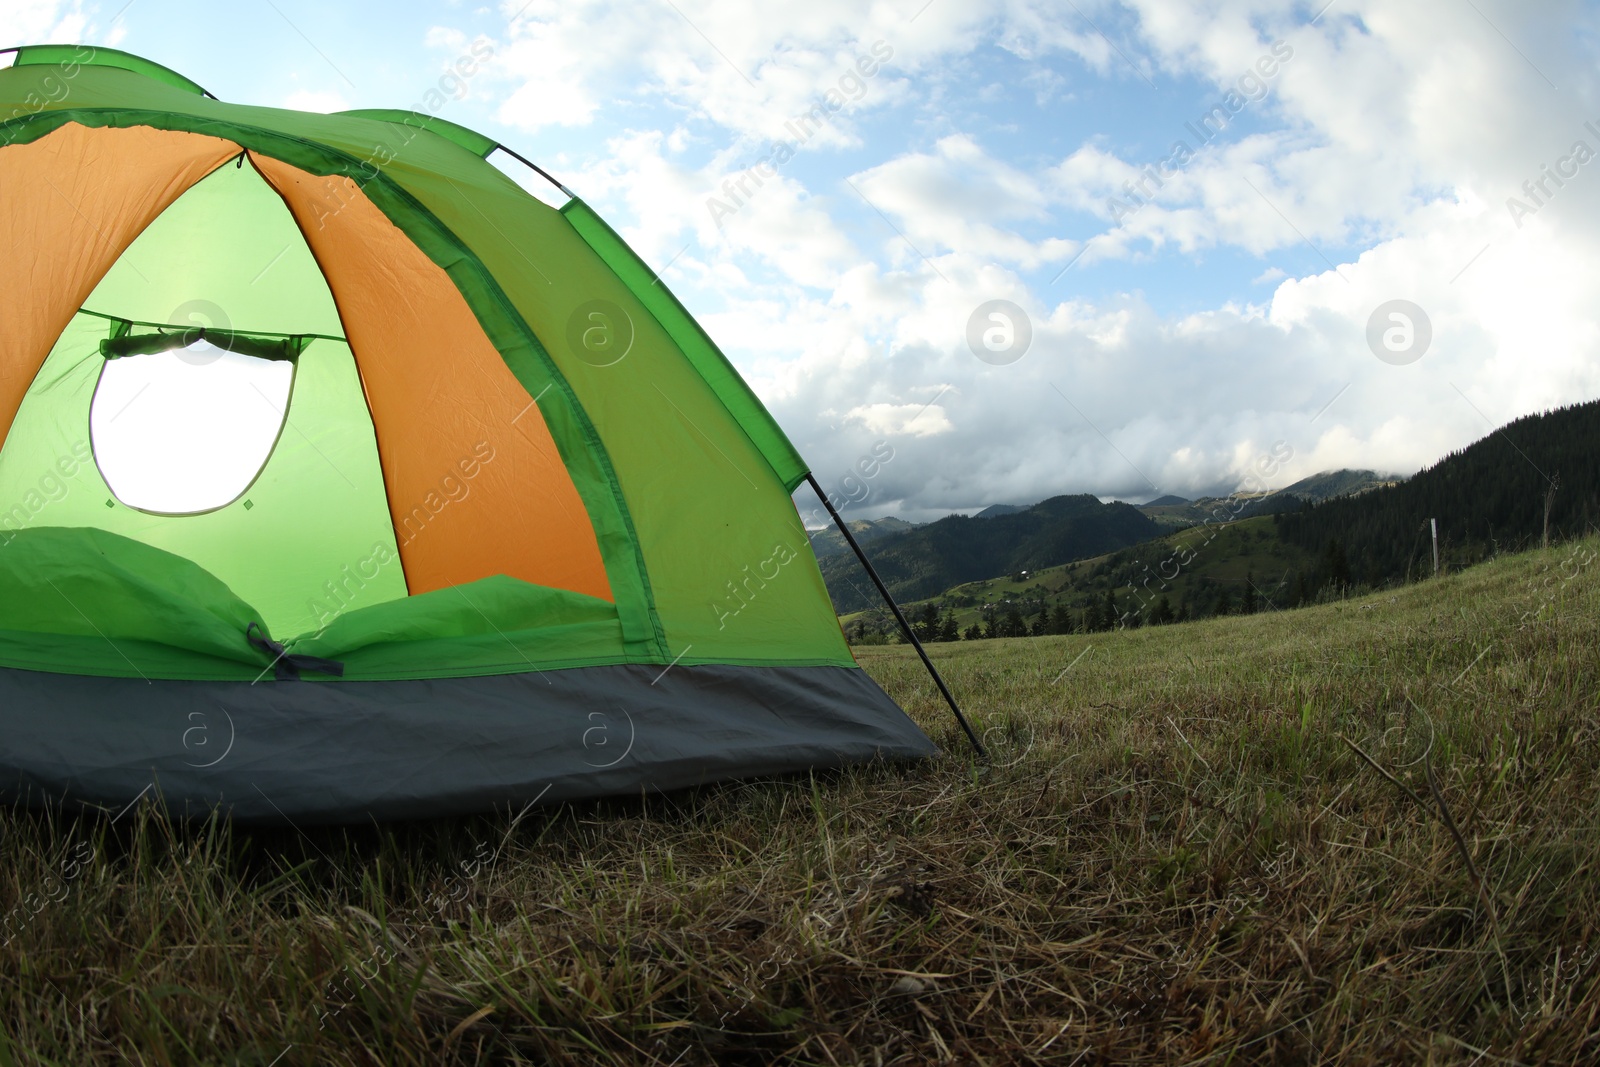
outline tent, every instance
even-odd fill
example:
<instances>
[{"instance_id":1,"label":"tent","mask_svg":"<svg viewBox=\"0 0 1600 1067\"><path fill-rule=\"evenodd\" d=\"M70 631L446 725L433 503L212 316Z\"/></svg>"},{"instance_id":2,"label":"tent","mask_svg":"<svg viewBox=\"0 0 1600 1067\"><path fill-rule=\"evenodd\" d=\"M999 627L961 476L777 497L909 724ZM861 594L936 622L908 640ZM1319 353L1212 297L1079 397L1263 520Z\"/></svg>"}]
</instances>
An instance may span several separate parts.
<instances>
[{"instance_id":1,"label":"tent","mask_svg":"<svg viewBox=\"0 0 1600 1067\"><path fill-rule=\"evenodd\" d=\"M791 493L810 476L803 460L727 359L654 274L595 212L563 188L559 209L528 192L487 158L502 146L434 115L397 110L315 114L223 103L174 71L121 52L84 46L27 46L0 61L0 294L0 795L119 807L156 790L171 809L300 822L432 816L930 754L934 744L856 664L841 633Z\"/></svg>"}]
</instances>

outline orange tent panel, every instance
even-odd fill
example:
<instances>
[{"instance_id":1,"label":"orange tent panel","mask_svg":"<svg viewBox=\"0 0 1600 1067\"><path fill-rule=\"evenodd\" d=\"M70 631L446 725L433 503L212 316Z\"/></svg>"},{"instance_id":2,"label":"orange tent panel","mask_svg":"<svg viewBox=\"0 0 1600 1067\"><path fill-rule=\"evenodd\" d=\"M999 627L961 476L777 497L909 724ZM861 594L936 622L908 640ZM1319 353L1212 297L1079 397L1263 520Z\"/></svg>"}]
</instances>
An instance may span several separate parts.
<instances>
[{"instance_id":1,"label":"orange tent panel","mask_svg":"<svg viewBox=\"0 0 1600 1067\"><path fill-rule=\"evenodd\" d=\"M242 149L220 138L191 133L155 130L147 127L92 129L70 122L39 140L0 148L0 225L7 237L7 253L0 262L0 394L0 443L7 435L23 397L53 345L99 281L145 227L195 183Z\"/></svg>"},{"instance_id":2,"label":"orange tent panel","mask_svg":"<svg viewBox=\"0 0 1600 1067\"><path fill-rule=\"evenodd\" d=\"M359 369L373 419L391 512L410 591L414 595L499 574L613 600L593 526L539 409L496 351L449 275L434 263L346 177L317 177L282 162L251 153L252 162L289 205L330 286Z\"/></svg>"}]
</instances>

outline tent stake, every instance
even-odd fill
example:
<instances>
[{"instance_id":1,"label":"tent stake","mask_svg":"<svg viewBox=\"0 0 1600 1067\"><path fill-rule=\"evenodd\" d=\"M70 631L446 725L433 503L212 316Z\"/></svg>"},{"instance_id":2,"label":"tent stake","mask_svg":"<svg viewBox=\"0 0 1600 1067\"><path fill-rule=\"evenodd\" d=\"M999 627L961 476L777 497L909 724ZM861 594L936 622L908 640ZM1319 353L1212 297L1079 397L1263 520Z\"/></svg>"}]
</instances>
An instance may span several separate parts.
<instances>
[{"instance_id":1,"label":"tent stake","mask_svg":"<svg viewBox=\"0 0 1600 1067\"><path fill-rule=\"evenodd\" d=\"M892 612L910 643L914 647L932 678L948 704L980 759L988 760L988 755L939 673L928 656L910 624L845 523L814 476L808 472L806 478Z\"/></svg>"}]
</instances>

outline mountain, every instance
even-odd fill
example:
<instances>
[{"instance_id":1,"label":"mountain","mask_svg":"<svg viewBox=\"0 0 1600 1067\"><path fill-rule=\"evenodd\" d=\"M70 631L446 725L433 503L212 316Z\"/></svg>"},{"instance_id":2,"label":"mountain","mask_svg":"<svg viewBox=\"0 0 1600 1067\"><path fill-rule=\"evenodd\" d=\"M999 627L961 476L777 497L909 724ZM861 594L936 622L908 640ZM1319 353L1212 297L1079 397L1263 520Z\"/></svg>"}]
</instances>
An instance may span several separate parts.
<instances>
[{"instance_id":1,"label":"mountain","mask_svg":"<svg viewBox=\"0 0 1600 1067\"><path fill-rule=\"evenodd\" d=\"M1151 620L1164 597L1167 617L1200 618L1237 612L1252 601L1262 611L1287 609L1316 595L1310 584L1318 574L1319 555L1280 540L1275 519L1265 517L1188 527L1134 545L1054 567L967 582L927 598L941 613L952 612L959 630L1013 610L1030 622L1047 606L1054 617L1066 610L1078 625L1091 605L1100 611L1109 593L1128 626ZM866 632L891 633L895 625L886 611L871 611L845 621L847 634L857 640ZM918 617L923 604L901 602L908 617Z\"/></svg>"},{"instance_id":2,"label":"mountain","mask_svg":"<svg viewBox=\"0 0 1600 1067\"><path fill-rule=\"evenodd\" d=\"M1165 495L1139 506L1140 511L1168 530L1206 522L1216 522L1225 514L1230 518L1244 518L1300 509L1307 501L1318 502L1338 496L1351 495L1394 484L1399 478L1368 470L1341 470L1316 473L1281 490L1216 496L1205 496L1191 501L1174 495ZM1247 501L1242 508L1237 505L1240 500Z\"/></svg>"},{"instance_id":3,"label":"mountain","mask_svg":"<svg viewBox=\"0 0 1600 1067\"><path fill-rule=\"evenodd\" d=\"M858 543L864 546L885 536L913 529L920 525L890 516L872 520L848 520L847 525ZM809 532L811 544L818 558L843 553L853 559L848 545L836 527L830 526Z\"/></svg>"},{"instance_id":4,"label":"mountain","mask_svg":"<svg viewBox=\"0 0 1600 1067\"><path fill-rule=\"evenodd\" d=\"M1223 502L1220 498L1204 498L1192 501L1173 496L1165 496L1138 506L1138 510L1165 530L1179 529L1205 521L1210 512L1221 507Z\"/></svg>"},{"instance_id":5,"label":"mountain","mask_svg":"<svg viewBox=\"0 0 1600 1067\"><path fill-rule=\"evenodd\" d=\"M1382 474L1371 470L1342 469L1314 474L1277 491L1273 496L1291 496L1316 502L1340 496L1350 496L1376 488L1389 486L1405 479L1398 476Z\"/></svg>"},{"instance_id":6,"label":"mountain","mask_svg":"<svg viewBox=\"0 0 1600 1067\"><path fill-rule=\"evenodd\" d=\"M997 504L988 507L977 513L972 517L985 519L997 517L1003 515L1015 514L1027 510L1028 506Z\"/></svg>"},{"instance_id":7,"label":"mountain","mask_svg":"<svg viewBox=\"0 0 1600 1067\"><path fill-rule=\"evenodd\" d=\"M1058 497L1016 514L975 523L970 519L945 520L881 542L875 561L893 546L896 597L912 613L922 599L953 615L958 628L1015 611L1029 621L1048 606L1055 627L1063 610L1080 623L1110 596L1128 626L1177 613L1187 619L1253 608L1276 611L1344 593L1351 586L1381 586L1424 576L1432 570L1428 519L1438 519L1441 565L1452 569L1552 539L1569 539L1600 526L1600 406L1596 400L1518 419L1406 480L1366 469L1321 472L1276 492L1258 494L1236 515L1240 495L1178 503L1099 505L1092 496ZM1136 515L1147 532L1133 541L1079 552L1093 537L1066 544L1044 540L1048 551L1022 551L1040 544L1036 526L1025 532L1017 525L1072 514L1082 523L1098 520L1103 537L1136 533L1126 514ZM858 636L893 629L886 613L871 611L846 625ZM854 597L834 599L847 610L878 607L860 590ZM823 566L832 590L855 576ZM992 541L971 534L1006 531L1009 539ZM950 573L969 575L940 585Z\"/></svg>"},{"instance_id":8,"label":"mountain","mask_svg":"<svg viewBox=\"0 0 1600 1067\"><path fill-rule=\"evenodd\" d=\"M1020 511L985 519L953 515L933 523L877 537L869 557L896 599L914 600L934 595L956 585L998 574L1036 570L1111 551L1149 539L1161 532L1158 524L1125 503L1104 504L1090 494L1055 497ZM876 606L877 600L852 554L832 553L818 559L837 611L848 612Z\"/></svg>"},{"instance_id":9,"label":"mountain","mask_svg":"<svg viewBox=\"0 0 1600 1067\"><path fill-rule=\"evenodd\" d=\"M1241 513L1242 517L1298 510L1305 502L1318 503L1338 497L1353 496L1376 489L1392 486L1405 479L1398 476L1381 474L1371 470L1340 469L1315 474L1265 496L1245 508Z\"/></svg>"},{"instance_id":10,"label":"mountain","mask_svg":"<svg viewBox=\"0 0 1600 1067\"><path fill-rule=\"evenodd\" d=\"M1572 538L1600 522L1600 401L1592 401L1520 418L1398 484L1330 500L1281 515L1280 537L1304 550L1328 555L1335 540L1354 582L1375 585L1430 573L1432 565L1428 519L1438 519L1441 560L1447 566L1468 565L1495 553L1538 544L1544 538L1547 502L1550 538Z\"/></svg>"}]
</instances>

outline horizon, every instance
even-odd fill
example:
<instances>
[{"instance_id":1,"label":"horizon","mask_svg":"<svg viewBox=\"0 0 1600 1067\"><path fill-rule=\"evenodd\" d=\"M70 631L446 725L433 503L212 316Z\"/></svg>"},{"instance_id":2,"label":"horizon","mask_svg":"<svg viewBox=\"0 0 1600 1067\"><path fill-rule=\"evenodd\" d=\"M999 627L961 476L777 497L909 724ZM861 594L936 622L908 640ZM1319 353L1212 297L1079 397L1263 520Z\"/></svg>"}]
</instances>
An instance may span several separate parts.
<instances>
[{"instance_id":1,"label":"horizon","mask_svg":"<svg viewBox=\"0 0 1600 1067\"><path fill-rule=\"evenodd\" d=\"M893 520L923 525L951 516L973 517L986 510L997 507L1006 507L1021 511L1058 497L1095 494L1077 494L1069 491L1053 493L1040 499L1024 503L1004 502L949 510L930 518L913 520L888 512L877 515L859 515L848 521L861 521L878 522ZM1259 491L1242 492L1237 490L1201 494L1191 498L1177 498L1183 504L1193 504L1208 500L1219 500L1237 496L1244 498L1266 497L1285 490L1311 478L1329 474L1348 473L1371 474L1380 479L1406 480L1413 476L1367 469L1353 470L1348 467L1336 470L1320 471L1282 486ZM1124 503L1137 508L1159 506L1154 502L1176 494L1165 494L1144 500L1136 500L1095 496L1102 504ZM813 533L833 528L831 521L819 526L806 525L807 532Z\"/></svg>"}]
</instances>

